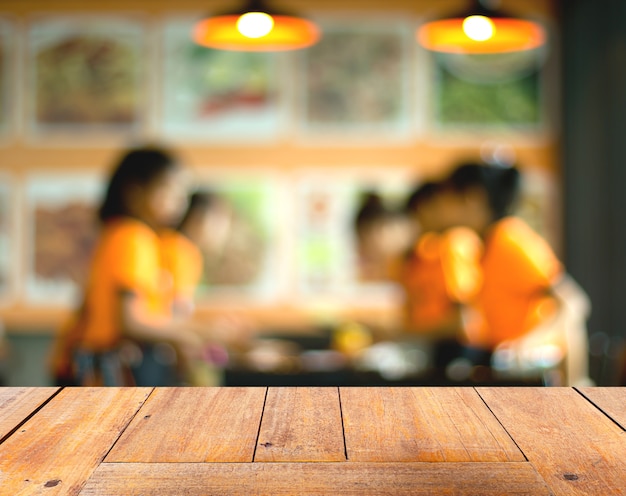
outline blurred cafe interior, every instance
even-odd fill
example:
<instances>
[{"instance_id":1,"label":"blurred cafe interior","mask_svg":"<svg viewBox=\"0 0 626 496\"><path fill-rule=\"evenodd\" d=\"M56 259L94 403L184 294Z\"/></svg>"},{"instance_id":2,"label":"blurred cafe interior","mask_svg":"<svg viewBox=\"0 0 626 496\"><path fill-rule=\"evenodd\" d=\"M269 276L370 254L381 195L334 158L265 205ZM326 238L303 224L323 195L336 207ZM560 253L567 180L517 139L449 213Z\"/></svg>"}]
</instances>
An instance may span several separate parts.
<instances>
[{"instance_id":1,"label":"blurred cafe interior","mask_svg":"<svg viewBox=\"0 0 626 496\"><path fill-rule=\"evenodd\" d=\"M0 0L0 386L86 385L626 385L626 139L626 3L622 0L265 0L99 0Z\"/></svg>"}]
</instances>

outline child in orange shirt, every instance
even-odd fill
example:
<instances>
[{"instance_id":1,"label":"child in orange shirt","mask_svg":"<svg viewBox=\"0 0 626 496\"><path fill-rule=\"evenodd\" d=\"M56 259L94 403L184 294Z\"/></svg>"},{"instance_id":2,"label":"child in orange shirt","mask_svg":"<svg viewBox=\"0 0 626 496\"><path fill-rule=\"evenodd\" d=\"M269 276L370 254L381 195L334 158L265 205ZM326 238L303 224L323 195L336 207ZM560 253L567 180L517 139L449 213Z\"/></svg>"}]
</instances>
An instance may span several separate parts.
<instances>
[{"instance_id":1,"label":"child in orange shirt","mask_svg":"<svg viewBox=\"0 0 626 496\"><path fill-rule=\"evenodd\" d=\"M183 173L174 158L165 151L151 148L130 150L123 156L113 172L99 214L101 232L91 263L75 360L79 384L125 385L133 384L118 354L123 338L128 338L141 342L169 342L185 353L193 353L201 348L203 342L195 333L173 325L172 314L167 285L161 268L160 245L156 230L177 220L185 206L186 194Z\"/></svg>"},{"instance_id":2,"label":"child in orange shirt","mask_svg":"<svg viewBox=\"0 0 626 496\"><path fill-rule=\"evenodd\" d=\"M458 224L471 228L484 240L485 248L481 262L483 283L472 305L476 319L466 327L468 343L473 347L490 351L508 349L521 359L543 350L559 348L568 361L565 382L584 382L586 378L586 336L579 326L568 325L577 319L577 324L584 320L588 311L588 302L583 292L565 273L563 267L548 244L521 219L511 216L520 190L520 174L515 167L500 167L471 163L456 168L447 181L450 203L456 213ZM556 333L554 324L562 321Z\"/></svg>"}]
</instances>

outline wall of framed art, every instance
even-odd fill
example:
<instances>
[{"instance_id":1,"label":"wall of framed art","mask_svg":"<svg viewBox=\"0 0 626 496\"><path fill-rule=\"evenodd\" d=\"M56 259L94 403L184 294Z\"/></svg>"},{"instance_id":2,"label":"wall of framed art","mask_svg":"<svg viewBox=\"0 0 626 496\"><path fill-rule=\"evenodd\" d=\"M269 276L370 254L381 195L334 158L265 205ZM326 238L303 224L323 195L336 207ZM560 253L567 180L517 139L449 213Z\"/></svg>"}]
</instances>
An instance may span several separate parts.
<instances>
[{"instance_id":1,"label":"wall of framed art","mask_svg":"<svg viewBox=\"0 0 626 496\"><path fill-rule=\"evenodd\" d=\"M230 252L249 262L245 265L226 259L209 266L199 300L201 316L229 309L251 314L273 325L331 316L369 318L383 322L395 318L398 303L392 287L360 279L349 223L360 192L379 186L388 200L397 203L418 181L440 176L461 159L511 154L528 174L523 213L561 251L561 233L557 47L525 57L493 58L434 57L416 45L414 31L423 18L463 6L463 1L390 0L384 3L352 0L284 1L319 21L325 35L318 45L300 52L268 54L224 52L197 47L188 37L194 19L203 12L227 8L236 2L212 0L108 0L95 3L72 0L2 0L0 4L0 317L12 329L53 329L74 304L85 261L95 233L88 221L101 193L108 168L123 148L144 143L163 143L177 151L200 183L222 193L234 206L236 221ZM555 40L553 0L509 0L506 7L544 20Z\"/></svg>"}]
</instances>

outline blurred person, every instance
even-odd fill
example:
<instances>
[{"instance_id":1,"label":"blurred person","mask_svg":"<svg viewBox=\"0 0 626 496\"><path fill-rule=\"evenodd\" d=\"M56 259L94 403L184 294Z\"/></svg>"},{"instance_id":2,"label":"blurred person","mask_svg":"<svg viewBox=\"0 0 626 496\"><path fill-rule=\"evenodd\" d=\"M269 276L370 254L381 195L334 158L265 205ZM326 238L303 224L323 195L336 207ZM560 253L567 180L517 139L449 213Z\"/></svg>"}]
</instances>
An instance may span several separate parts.
<instances>
[{"instance_id":1,"label":"blurred person","mask_svg":"<svg viewBox=\"0 0 626 496\"><path fill-rule=\"evenodd\" d=\"M356 236L359 279L364 282L378 282L390 280L393 274L394 266L397 256L404 250L410 236L408 233L407 224L401 215L387 207L379 194L373 191L368 191L363 194L354 219L354 231Z\"/></svg>"},{"instance_id":2,"label":"blurred person","mask_svg":"<svg viewBox=\"0 0 626 496\"><path fill-rule=\"evenodd\" d=\"M520 369L553 365L558 362L565 369L556 383L575 384L587 384L587 341L585 323L589 310L589 303L585 294L568 275L547 242L521 219L512 215L520 191L520 173L517 168L493 166L477 163L467 163L456 168L447 179L447 199L454 223L473 229L484 241L484 254L481 259L482 283L467 315L465 331L470 349L485 357L496 351L495 362L504 361L506 367Z\"/></svg>"},{"instance_id":3,"label":"blurred person","mask_svg":"<svg viewBox=\"0 0 626 496\"><path fill-rule=\"evenodd\" d=\"M416 235L413 245L399 265L397 278L404 291L404 331L409 335L423 337L433 346L434 365L437 370L443 370L450 361L460 355L462 348L458 338L462 328L461 305L474 295L480 282L480 270L478 266L482 243L471 230L460 228L449 228L445 206L441 201L443 184L436 182L426 182L415 189L406 202L405 210L415 224Z\"/></svg>"},{"instance_id":4,"label":"blurred person","mask_svg":"<svg viewBox=\"0 0 626 496\"><path fill-rule=\"evenodd\" d=\"M225 201L214 193L209 191L197 191L191 195L187 210L179 224L175 229L169 228L162 229L159 233L161 248L162 265L171 278L171 298L175 315L186 317L191 316L195 307L194 297L204 271L204 253L211 257L219 257L225 245L229 232L231 220L231 212Z\"/></svg>"},{"instance_id":5,"label":"blurred person","mask_svg":"<svg viewBox=\"0 0 626 496\"><path fill-rule=\"evenodd\" d=\"M232 211L226 201L213 192L207 191L197 191L191 195L188 208L181 221L175 229L167 228L160 231L162 266L170 278L170 298L175 319L187 319L192 317L195 309L195 294L204 272L204 257L219 258L228 240L232 218ZM214 368L224 365L228 355L227 347L237 347L246 342L251 332L252 326L243 320L230 315L223 315L208 325L203 324L203 328L198 331L205 335L209 327L213 343L205 349L204 359L194 361L191 380L191 385L215 385Z\"/></svg>"},{"instance_id":6,"label":"blurred person","mask_svg":"<svg viewBox=\"0 0 626 496\"><path fill-rule=\"evenodd\" d=\"M74 359L77 382L82 385L102 384L107 386L136 384L119 353L125 337L140 342L165 342L173 345L183 354L192 356L201 349L203 342L198 335L182 326L174 325L170 301L161 268L160 245L157 230L178 220L184 208L186 197L184 174L176 159L167 151L155 148L139 148L125 152L113 171L99 213L101 228L98 241L92 257L83 307L76 317L76 325L70 325L70 333L75 341Z\"/></svg>"}]
</instances>

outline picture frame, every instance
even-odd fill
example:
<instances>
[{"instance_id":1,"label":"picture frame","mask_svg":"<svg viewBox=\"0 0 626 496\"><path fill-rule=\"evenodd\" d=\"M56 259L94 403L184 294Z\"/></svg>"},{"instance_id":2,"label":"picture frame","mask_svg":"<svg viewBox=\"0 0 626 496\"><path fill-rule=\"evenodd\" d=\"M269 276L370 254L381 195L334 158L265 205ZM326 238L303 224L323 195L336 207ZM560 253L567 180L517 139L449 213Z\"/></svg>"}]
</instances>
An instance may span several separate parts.
<instances>
[{"instance_id":1,"label":"picture frame","mask_svg":"<svg viewBox=\"0 0 626 496\"><path fill-rule=\"evenodd\" d=\"M545 75L547 69L545 48L535 50L498 54L460 54L424 52L425 70L429 77L429 91L423 106L427 111L428 132L435 137L460 138L479 135L506 137L513 140L533 138L545 134L549 126L549 117L546 102L547 85Z\"/></svg>"},{"instance_id":2,"label":"picture frame","mask_svg":"<svg viewBox=\"0 0 626 496\"><path fill-rule=\"evenodd\" d=\"M279 89L282 67L281 54L264 52L240 52L212 49L195 44L191 36L195 19L191 17L171 17L161 25L161 55L158 129L158 133L170 140L190 142L216 142L255 143L273 141L279 136L284 119L284 106Z\"/></svg>"},{"instance_id":3,"label":"picture frame","mask_svg":"<svg viewBox=\"0 0 626 496\"><path fill-rule=\"evenodd\" d=\"M331 143L335 145L369 142L401 142L409 139L413 131L413 93L415 81L412 74L414 42L412 35L412 24L405 19L391 18L384 20L368 18L350 19L319 19L323 35L319 43L299 53L296 92L299 138L306 143L314 142Z\"/></svg>"},{"instance_id":4,"label":"picture frame","mask_svg":"<svg viewBox=\"0 0 626 496\"><path fill-rule=\"evenodd\" d=\"M99 230L96 217L96 210L104 193L105 183L100 176L94 173L44 170L28 174L25 185L25 232L26 248L25 300L29 305L38 306L68 307L78 304L87 281L91 255Z\"/></svg>"},{"instance_id":5,"label":"picture frame","mask_svg":"<svg viewBox=\"0 0 626 496\"><path fill-rule=\"evenodd\" d=\"M285 209L286 183L277 172L269 170L249 169L230 170L211 168L206 168L196 175L197 191L210 191L226 202L231 212L229 233L219 256L212 260L205 251L204 276L197 293L198 304L205 307L217 304L245 303L255 305L262 305L274 302L284 294L289 269L288 264L289 255L285 242L285 227L289 222L289 210Z\"/></svg>"},{"instance_id":6,"label":"picture frame","mask_svg":"<svg viewBox=\"0 0 626 496\"><path fill-rule=\"evenodd\" d=\"M28 26L26 34L26 85L28 97L25 101L26 130L30 138L36 140L54 139L78 145L85 140L89 143L99 139L139 137L143 135L147 119L146 77L148 44L144 24L139 17L112 14L92 15L44 15L34 18Z\"/></svg>"}]
</instances>

